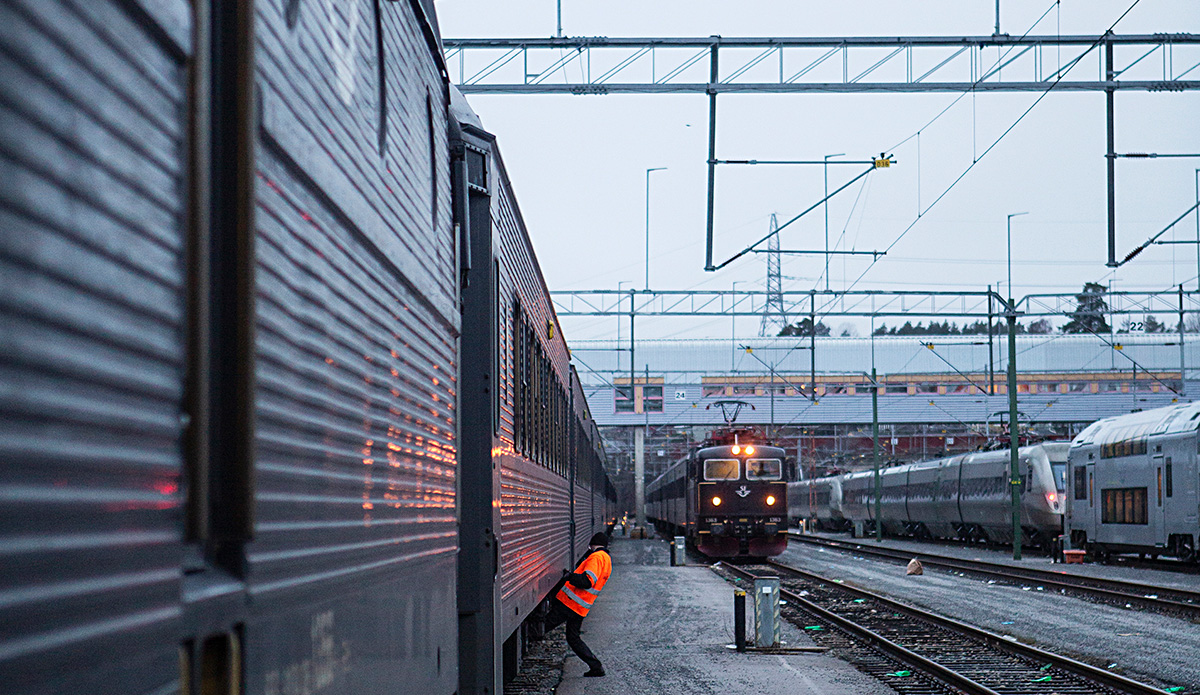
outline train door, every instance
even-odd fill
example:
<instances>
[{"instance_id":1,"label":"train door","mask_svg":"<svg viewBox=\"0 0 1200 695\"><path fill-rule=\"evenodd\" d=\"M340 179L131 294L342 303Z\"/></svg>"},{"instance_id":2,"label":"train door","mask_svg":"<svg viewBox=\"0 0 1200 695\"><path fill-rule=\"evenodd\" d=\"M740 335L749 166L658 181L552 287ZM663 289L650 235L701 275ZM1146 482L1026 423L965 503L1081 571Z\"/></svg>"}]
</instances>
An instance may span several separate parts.
<instances>
[{"instance_id":1,"label":"train door","mask_svg":"<svg viewBox=\"0 0 1200 695\"><path fill-rule=\"evenodd\" d=\"M1166 456L1160 453L1153 456L1151 470L1152 479L1148 493L1148 524L1145 541L1147 545L1165 545L1166 522L1165 515L1166 488L1168 467L1172 466L1172 457Z\"/></svg>"},{"instance_id":2,"label":"train door","mask_svg":"<svg viewBox=\"0 0 1200 695\"><path fill-rule=\"evenodd\" d=\"M1096 502L1095 467L1095 463L1090 460L1093 454L1089 454L1089 460L1085 468L1086 472L1085 476L1086 494L1087 503L1085 528L1090 539L1094 541L1098 539L1100 528L1100 510Z\"/></svg>"}]
</instances>

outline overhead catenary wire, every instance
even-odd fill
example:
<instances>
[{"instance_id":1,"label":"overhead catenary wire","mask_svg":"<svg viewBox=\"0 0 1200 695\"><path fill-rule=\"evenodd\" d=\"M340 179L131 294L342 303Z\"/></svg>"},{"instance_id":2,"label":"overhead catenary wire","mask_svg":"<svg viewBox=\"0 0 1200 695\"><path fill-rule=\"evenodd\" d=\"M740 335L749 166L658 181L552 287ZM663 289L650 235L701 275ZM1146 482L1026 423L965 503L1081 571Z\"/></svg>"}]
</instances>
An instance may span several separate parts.
<instances>
[{"instance_id":1,"label":"overhead catenary wire","mask_svg":"<svg viewBox=\"0 0 1200 695\"><path fill-rule=\"evenodd\" d=\"M1091 43L1087 49L1069 63L1065 68L1060 68L1054 80L994 141L943 190L925 210L926 214L943 199L1002 141L1041 103L1082 60L1086 56L1103 41L1104 37L1110 35L1115 28L1142 0L1134 0L1097 40ZM906 226L883 251L890 252L924 217L919 216ZM875 258L863 271L844 291L851 289L859 283L881 259ZM822 311L836 301L836 297L823 304Z\"/></svg>"}]
</instances>

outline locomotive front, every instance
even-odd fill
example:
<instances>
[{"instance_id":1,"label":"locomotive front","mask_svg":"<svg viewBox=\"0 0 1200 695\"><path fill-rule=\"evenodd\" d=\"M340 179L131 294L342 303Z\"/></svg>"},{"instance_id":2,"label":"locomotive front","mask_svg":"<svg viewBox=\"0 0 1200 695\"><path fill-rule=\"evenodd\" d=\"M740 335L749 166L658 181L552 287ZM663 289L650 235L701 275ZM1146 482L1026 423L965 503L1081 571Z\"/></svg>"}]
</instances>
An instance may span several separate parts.
<instances>
[{"instance_id":1,"label":"locomotive front","mask_svg":"<svg viewBox=\"0 0 1200 695\"><path fill-rule=\"evenodd\" d=\"M702 448L697 452L692 472L696 483L695 518L698 550L711 557L770 557L781 553L787 548L787 489L784 473L784 450L778 447L736 442L732 444Z\"/></svg>"}]
</instances>

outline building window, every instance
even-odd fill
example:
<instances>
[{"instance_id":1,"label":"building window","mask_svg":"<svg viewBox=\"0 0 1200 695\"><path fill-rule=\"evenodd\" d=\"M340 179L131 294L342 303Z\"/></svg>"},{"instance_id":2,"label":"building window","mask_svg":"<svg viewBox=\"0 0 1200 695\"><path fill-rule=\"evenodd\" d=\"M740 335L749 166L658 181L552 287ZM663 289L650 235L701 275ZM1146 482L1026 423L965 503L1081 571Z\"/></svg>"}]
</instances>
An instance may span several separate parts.
<instances>
[{"instance_id":1,"label":"building window","mask_svg":"<svg viewBox=\"0 0 1200 695\"><path fill-rule=\"evenodd\" d=\"M663 412L663 386L642 386L643 396L643 408L644 412Z\"/></svg>"},{"instance_id":2,"label":"building window","mask_svg":"<svg viewBox=\"0 0 1200 695\"><path fill-rule=\"evenodd\" d=\"M614 388L614 398L615 412L619 413L624 412L634 412L634 401L631 388L627 386L619 386Z\"/></svg>"},{"instance_id":3,"label":"building window","mask_svg":"<svg viewBox=\"0 0 1200 695\"><path fill-rule=\"evenodd\" d=\"M722 385L704 385L702 388L702 397L708 397L724 395L725 387Z\"/></svg>"},{"instance_id":4,"label":"building window","mask_svg":"<svg viewBox=\"0 0 1200 695\"><path fill-rule=\"evenodd\" d=\"M755 387L752 385L736 385L732 387L732 395L755 395Z\"/></svg>"},{"instance_id":5,"label":"building window","mask_svg":"<svg viewBox=\"0 0 1200 695\"><path fill-rule=\"evenodd\" d=\"M1068 391L1071 393L1080 393L1089 391L1090 384L1085 382L1073 382L1068 384Z\"/></svg>"},{"instance_id":6,"label":"building window","mask_svg":"<svg viewBox=\"0 0 1200 695\"><path fill-rule=\"evenodd\" d=\"M923 383L917 385L916 389L917 393L924 394L929 394L931 393L936 394L938 391L938 385L936 384Z\"/></svg>"},{"instance_id":7,"label":"building window","mask_svg":"<svg viewBox=\"0 0 1200 695\"><path fill-rule=\"evenodd\" d=\"M892 386L894 385L886 386L885 393L888 394L908 394L908 387L904 385Z\"/></svg>"}]
</instances>

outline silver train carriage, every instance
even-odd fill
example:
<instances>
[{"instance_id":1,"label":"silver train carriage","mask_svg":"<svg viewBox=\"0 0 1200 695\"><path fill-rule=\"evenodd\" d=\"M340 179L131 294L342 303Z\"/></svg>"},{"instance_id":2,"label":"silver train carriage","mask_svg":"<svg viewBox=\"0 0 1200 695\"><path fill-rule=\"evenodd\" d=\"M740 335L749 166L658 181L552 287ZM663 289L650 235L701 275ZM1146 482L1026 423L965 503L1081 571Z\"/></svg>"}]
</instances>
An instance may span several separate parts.
<instances>
[{"instance_id":1,"label":"silver train carriage","mask_svg":"<svg viewBox=\"0 0 1200 695\"><path fill-rule=\"evenodd\" d=\"M849 522L862 522L863 529L873 529L876 522L881 523L885 534L1012 544L1010 469L1010 451L1006 449L966 454L886 468L881 473L880 516L876 520L873 470L861 471L842 475L842 512ZM1062 532L1068 442L1050 442L1019 448L1019 463L1021 499L1020 521L1024 542L1048 547Z\"/></svg>"},{"instance_id":2,"label":"silver train carriage","mask_svg":"<svg viewBox=\"0 0 1200 695\"><path fill-rule=\"evenodd\" d=\"M453 138L455 199L466 245L461 263L465 270L461 375L461 425L459 591L459 684L461 693L503 692L503 681L515 674L528 639L540 620L536 611L566 570L572 570L594 532L608 532L615 517L615 489L606 475L604 450L556 316L495 139L487 132L456 89L451 92L455 129Z\"/></svg>"},{"instance_id":3,"label":"silver train carriage","mask_svg":"<svg viewBox=\"0 0 1200 695\"><path fill-rule=\"evenodd\" d=\"M678 461L647 486L647 515L665 532L683 535L703 554L716 558L776 556L787 548L788 515L785 450L774 446L735 443L700 448L687 457Z\"/></svg>"},{"instance_id":4,"label":"silver train carriage","mask_svg":"<svg viewBox=\"0 0 1200 695\"><path fill-rule=\"evenodd\" d=\"M498 663L539 600L613 514L600 439L571 370L529 242L491 139L451 99L432 0L311 2L250 0L16 0L0 4L0 266L0 412L0 691L9 695L200 692L364 694L500 692Z\"/></svg>"},{"instance_id":5,"label":"silver train carriage","mask_svg":"<svg viewBox=\"0 0 1200 695\"><path fill-rule=\"evenodd\" d=\"M1112 553L1133 552L1153 556L1166 555L1194 562L1200 542L1200 473L1197 462L1200 421L1200 403L1190 403L1102 419L1082 431L1072 443L1069 456L1070 491L1066 524L1073 547L1087 549L1102 560Z\"/></svg>"},{"instance_id":6,"label":"silver train carriage","mask_svg":"<svg viewBox=\"0 0 1200 695\"><path fill-rule=\"evenodd\" d=\"M814 521L817 527L824 530L841 530L846 528L847 522L842 510L842 479L838 475L823 478L809 479L788 483L788 509L790 521L797 524L802 520Z\"/></svg>"}]
</instances>

